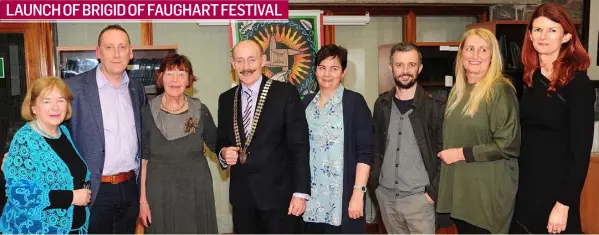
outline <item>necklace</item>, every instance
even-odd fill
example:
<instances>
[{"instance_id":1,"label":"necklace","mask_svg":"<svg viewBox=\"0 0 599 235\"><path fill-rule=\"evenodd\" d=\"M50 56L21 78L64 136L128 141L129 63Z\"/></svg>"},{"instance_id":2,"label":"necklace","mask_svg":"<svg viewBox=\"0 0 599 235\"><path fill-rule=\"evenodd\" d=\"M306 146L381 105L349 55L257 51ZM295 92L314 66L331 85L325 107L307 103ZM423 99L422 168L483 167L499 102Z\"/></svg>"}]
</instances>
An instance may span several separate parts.
<instances>
[{"instance_id":1,"label":"necklace","mask_svg":"<svg viewBox=\"0 0 599 235\"><path fill-rule=\"evenodd\" d=\"M183 101L180 107L175 109L171 109L167 108L165 103L166 102L161 102L161 108L165 110L170 113L177 113L184 108L184 107L187 103L187 99L184 95L184 103ZM164 97L163 96L163 101L164 101Z\"/></svg>"},{"instance_id":2,"label":"necklace","mask_svg":"<svg viewBox=\"0 0 599 235\"><path fill-rule=\"evenodd\" d=\"M55 136L53 136L46 132L37 124L37 120L34 120L32 121L36 128L40 131L43 136L48 138L51 139L59 139L61 136L62 132L61 132L59 127L57 130L57 135Z\"/></svg>"}]
</instances>

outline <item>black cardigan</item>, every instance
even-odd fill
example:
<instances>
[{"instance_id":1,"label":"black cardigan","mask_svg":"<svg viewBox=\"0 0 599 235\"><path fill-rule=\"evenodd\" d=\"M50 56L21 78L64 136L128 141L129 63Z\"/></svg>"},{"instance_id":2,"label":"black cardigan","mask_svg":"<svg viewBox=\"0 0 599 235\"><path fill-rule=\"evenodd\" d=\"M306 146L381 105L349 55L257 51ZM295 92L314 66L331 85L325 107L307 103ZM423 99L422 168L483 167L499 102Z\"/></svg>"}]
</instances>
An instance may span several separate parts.
<instances>
[{"instance_id":1,"label":"black cardigan","mask_svg":"<svg viewBox=\"0 0 599 235\"><path fill-rule=\"evenodd\" d=\"M351 219L348 214L349 202L353 192L353 188L355 180L357 164L360 163L371 165L373 161L373 155L374 145L373 138L372 115L363 96L356 92L344 89L342 101L343 109L344 133L344 168L343 189L342 214L341 233L365 233L365 216L358 219ZM306 109L317 94L309 94L304 97L302 101Z\"/></svg>"}]
</instances>

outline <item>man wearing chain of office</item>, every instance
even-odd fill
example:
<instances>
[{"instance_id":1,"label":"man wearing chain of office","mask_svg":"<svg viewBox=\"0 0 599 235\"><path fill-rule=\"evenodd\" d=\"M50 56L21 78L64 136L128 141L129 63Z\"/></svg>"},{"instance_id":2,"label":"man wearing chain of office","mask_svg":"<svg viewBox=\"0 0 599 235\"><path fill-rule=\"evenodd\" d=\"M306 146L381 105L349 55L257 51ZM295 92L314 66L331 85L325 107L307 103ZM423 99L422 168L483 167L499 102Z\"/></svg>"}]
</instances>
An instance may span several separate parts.
<instances>
[{"instance_id":1,"label":"man wearing chain of office","mask_svg":"<svg viewBox=\"0 0 599 235\"><path fill-rule=\"evenodd\" d=\"M268 79L261 73L267 59L263 48L257 41L247 40L237 43L232 50L231 62L236 74L240 80L240 84L221 94L219 98L218 113L218 138L219 160L223 169L230 168L230 185L229 198L233 209L232 214L235 233L252 234L272 233L283 234L296 233L300 227L301 219L310 192L309 145L308 127L299 93L295 87L289 84Z\"/></svg>"}]
</instances>

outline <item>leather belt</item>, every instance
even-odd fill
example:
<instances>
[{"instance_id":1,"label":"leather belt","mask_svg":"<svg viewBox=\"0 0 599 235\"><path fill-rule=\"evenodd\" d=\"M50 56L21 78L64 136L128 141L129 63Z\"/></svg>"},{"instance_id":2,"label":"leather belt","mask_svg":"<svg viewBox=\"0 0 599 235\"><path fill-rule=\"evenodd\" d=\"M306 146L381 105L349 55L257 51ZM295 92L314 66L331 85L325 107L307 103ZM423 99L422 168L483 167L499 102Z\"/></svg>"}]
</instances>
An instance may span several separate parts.
<instances>
[{"instance_id":1,"label":"leather belt","mask_svg":"<svg viewBox=\"0 0 599 235\"><path fill-rule=\"evenodd\" d=\"M128 172L124 172L113 175L107 176L102 176L101 181L103 183L105 183L118 184L128 180L130 178L135 174L133 170L132 170Z\"/></svg>"}]
</instances>

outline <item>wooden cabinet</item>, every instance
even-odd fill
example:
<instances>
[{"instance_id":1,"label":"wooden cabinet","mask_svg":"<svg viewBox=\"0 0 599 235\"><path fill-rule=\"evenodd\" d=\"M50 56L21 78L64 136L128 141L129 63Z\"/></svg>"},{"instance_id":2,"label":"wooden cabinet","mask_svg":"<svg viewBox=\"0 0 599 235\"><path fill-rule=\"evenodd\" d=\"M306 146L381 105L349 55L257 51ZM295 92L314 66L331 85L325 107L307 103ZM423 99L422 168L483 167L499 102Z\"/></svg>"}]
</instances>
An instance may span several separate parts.
<instances>
[{"instance_id":1,"label":"wooden cabinet","mask_svg":"<svg viewBox=\"0 0 599 235\"><path fill-rule=\"evenodd\" d=\"M445 87L446 83L446 77L451 75L452 85L455 80L455 60L458 50L459 42L416 42L416 44L419 48L423 57L423 68L418 77L419 84L425 87Z\"/></svg>"},{"instance_id":2,"label":"wooden cabinet","mask_svg":"<svg viewBox=\"0 0 599 235\"><path fill-rule=\"evenodd\" d=\"M582 231L586 234L599 234L599 154L596 153L592 155L586 179L584 187L581 196L581 200L580 209L581 215Z\"/></svg>"}]
</instances>

